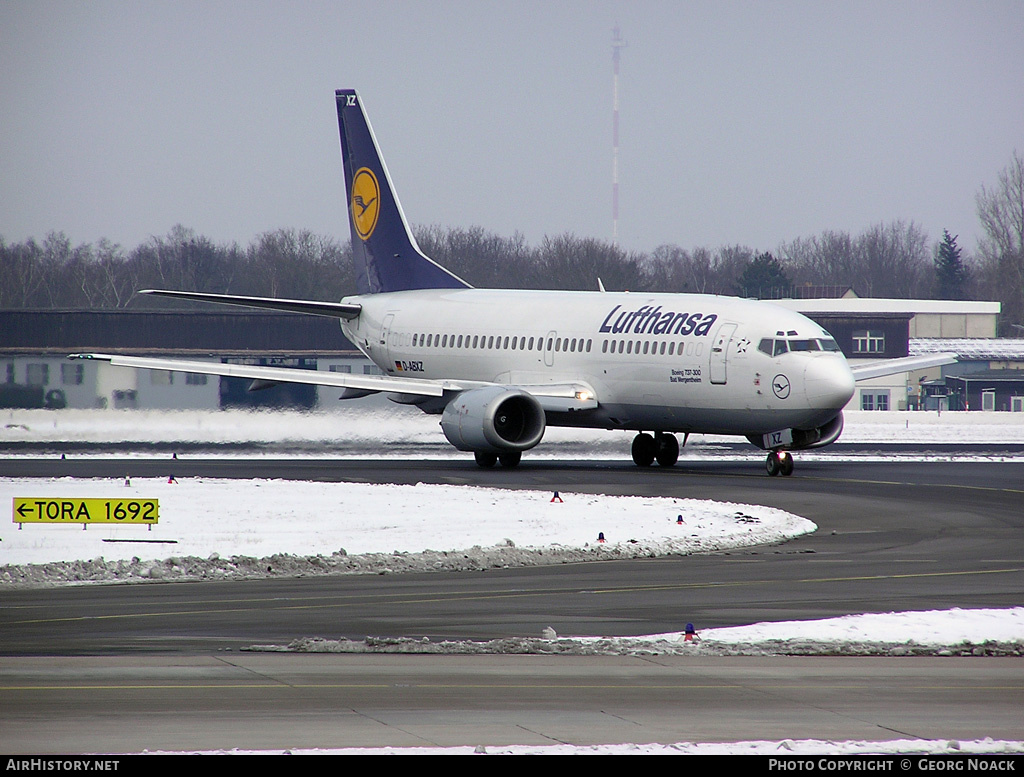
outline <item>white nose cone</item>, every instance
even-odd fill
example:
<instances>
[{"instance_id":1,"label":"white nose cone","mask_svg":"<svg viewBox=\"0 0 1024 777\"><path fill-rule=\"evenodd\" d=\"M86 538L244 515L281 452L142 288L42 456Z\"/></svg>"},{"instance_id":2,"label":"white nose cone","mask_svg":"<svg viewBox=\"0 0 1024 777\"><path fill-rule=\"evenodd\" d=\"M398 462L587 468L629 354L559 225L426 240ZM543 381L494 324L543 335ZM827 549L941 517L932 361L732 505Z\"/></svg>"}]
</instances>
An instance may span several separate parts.
<instances>
[{"instance_id":1,"label":"white nose cone","mask_svg":"<svg viewBox=\"0 0 1024 777\"><path fill-rule=\"evenodd\" d=\"M817 409L829 409L840 410L848 403L854 394L855 382L853 375L845 359L838 355L828 354L820 354L809 360L804 376L805 391L810 407Z\"/></svg>"}]
</instances>

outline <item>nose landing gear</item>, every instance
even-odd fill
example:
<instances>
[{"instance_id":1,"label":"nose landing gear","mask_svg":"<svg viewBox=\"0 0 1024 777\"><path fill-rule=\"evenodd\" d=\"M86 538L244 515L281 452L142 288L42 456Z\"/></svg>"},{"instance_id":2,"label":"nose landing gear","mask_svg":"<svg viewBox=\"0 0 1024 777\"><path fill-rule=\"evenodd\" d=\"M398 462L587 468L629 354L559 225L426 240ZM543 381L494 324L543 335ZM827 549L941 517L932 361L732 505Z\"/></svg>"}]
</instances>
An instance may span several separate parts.
<instances>
[{"instance_id":1,"label":"nose landing gear","mask_svg":"<svg viewBox=\"0 0 1024 777\"><path fill-rule=\"evenodd\" d=\"M766 460L766 468L768 475L774 477L780 475L787 477L793 473L794 467L794 461L792 456L788 451L782 450L776 450L769 453Z\"/></svg>"}]
</instances>

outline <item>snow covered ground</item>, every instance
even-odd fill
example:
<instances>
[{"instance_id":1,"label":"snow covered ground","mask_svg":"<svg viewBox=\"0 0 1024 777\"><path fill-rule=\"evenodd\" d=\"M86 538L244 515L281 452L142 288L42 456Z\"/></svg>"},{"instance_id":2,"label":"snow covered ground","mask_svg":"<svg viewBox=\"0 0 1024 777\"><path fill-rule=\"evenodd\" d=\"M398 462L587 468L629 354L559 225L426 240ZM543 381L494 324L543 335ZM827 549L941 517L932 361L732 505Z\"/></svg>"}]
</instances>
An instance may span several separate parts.
<instances>
[{"instance_id":1,"label":"snow covered ground","mask_svg":"<svg viewBox=\"0 0 1024 777\"><path fill-rule=\"evenodd\" d=\"M985 769L1011 771L1016 759L1001 758L1024 753L1024 742L988 739L971 741L939 740L846 741L804 740L790 740L778 741L752 741L721 743L636 744L588 746L559 745L547 746L473 746L441 748L416 747L404 748L352 748L328 750L246 751L239 750L208 753L213 754L370 755L749 755L772 756L781 759L821 755L840 756L904 755L912 758L903 758L899 769L935 769L933 758L938 755L963 756L981 754L995 757L985 759ZM800 771L817 769L844 773L853 769L866 768L861 762L860 767L831 758L803 761ZM885 759L873 759L878 770L896 770L884 766ZM916 759L912 756L930 756L930 759ZM946 769L959 768L947 764Z\"/></svg>"},{"instance_id":2,"label":"snow covered ground","mask_svg":"<svg viewBox=\"0 0 1024 777\"><path fill-rule=\"evenodd\" d=\"M22 568L0 567L0 582L100 582L264 576L269 565L279 574L300 574L458 569L691 553L781 542L816 529L812 522L773 508L686 499L586 495L544 492L420 484L415 486L266 480L132 478L127 486L122 479L4 479L0 479L0 503L10 505L15 496L50 501L90 497L126 502L159 498L160 521L154 526L102 521L72 524L0 524L0 550L5 565L49 564L49 577L36 577Z\"/></svg>"},{"instance_id":3,"label":"snow covered ground","mask_svg":"<svg viewBox=\"0 0 1024 777\"><path fill-rule=\"evenodd\" d=\"M201 479L99 480L0 478L0 505L15 498L62 499L93 497L115 500L160 499L160 522L155 526L111 525L0 525L0 586L96 582L234 578L271 575L366 573L466 569L700 552L781 542L816 529L803 518L761 506L649 497L617 497L562 493L555 503L550 493L426 485L407 486ZM301 639L288 646L253 646L265 650L376 652L540 652L624 654L948 654L1024 655L1024 608L993 610L853 615L826 621L771 623L699 631L694 642L680 632L635 638L548 634L484 643L442 643L381 639L356 642ZM0 446L33 443L54 448L29 455L53 455L63 444L251 444L253 450L269 445L275 456L293 446L307 452L312 444L329 456L366 455L367 449L396 455L461 456L444 445L436 419L400 407L392 411L313 413L82 411L3 411ZM1024 443L1024 414L849 413L843 441L862 443L961 444ZM486 754L559 753L731 753L779 755L881 753L1024 753L1024 742L974 741L819 742L789 741L718 744L639 745L583 748L485 747ZM602 431L550 429L536 455L628 458L629 435ZM722 438L694 436L683 453L690 457L713 455ZM351 750L345 753L474 753L474 748ZM131 451L128 455L169 455Z\"/></svg>"}]
</instances>

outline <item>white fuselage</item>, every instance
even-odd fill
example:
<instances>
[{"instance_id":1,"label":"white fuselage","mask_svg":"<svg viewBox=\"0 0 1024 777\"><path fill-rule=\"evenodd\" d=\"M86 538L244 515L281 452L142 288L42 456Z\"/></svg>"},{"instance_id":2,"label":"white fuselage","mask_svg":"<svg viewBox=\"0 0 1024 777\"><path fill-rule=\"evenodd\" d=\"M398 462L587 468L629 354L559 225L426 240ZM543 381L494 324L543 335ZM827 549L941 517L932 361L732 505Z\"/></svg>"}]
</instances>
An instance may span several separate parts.
<instances>
[{"instance_id":1,"label":"white fuselage","mask_svg":"<svg viewBox=\"0 0 1024 777\"><path fill-rule=\"evenodd\" d=\"M760 434L783 428L809 429L834 419L853 394L854 378L831 336L809 318L768 303L710 295L458 289L393 292L345 298L363 307L357 319L341 323L344 334L388 375L439 380L487 381L523 387L575 383L592 388L599 409L588 413L549 414L549 424L677 432Z\"/></svg>"}]
</instances>

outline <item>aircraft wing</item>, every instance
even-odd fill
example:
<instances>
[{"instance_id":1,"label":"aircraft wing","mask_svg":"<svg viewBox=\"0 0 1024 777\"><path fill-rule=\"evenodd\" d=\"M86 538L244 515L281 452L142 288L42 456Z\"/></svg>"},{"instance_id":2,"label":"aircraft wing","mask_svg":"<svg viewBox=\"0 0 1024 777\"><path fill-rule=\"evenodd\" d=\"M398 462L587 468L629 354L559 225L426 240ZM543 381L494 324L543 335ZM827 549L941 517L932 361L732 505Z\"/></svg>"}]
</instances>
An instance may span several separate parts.
<instances>
[{"instance_id":1,"label":"aircraft wing","mask_svg":"<svg viewBox=\"0 0 1024 777\"><path fill-rule=\"evenodd\" d=\"M113 365L133 368L167 370L241 378L273 382L286 382L330 386L369 391L383 391L439 397L446 391L457 391L469 388L456 381L437 381L369 375L358 375L316 370L172 359L84 353L71 355L67 358L104 361Z\"/></svg>"},{"instance_id":2,"label":"aircraft wing","mask_svg":"<svg viewBox=\"0 0 1024 777\"><path fill-rule=\"evenodd\" d=\"M898 373L916 369L921 369L955 363L958 359L956 353L940 353L920 356L908 357L880 361L858 366L850 366L856 382L864 380Z\"/></svg>"},{"instance_id":3,"label":"aircraft wing","mask_svg":"<svg viewBox=\"0 0 1024 777\"><path fill-rule=\"evenodd\" d=\"M216 303L332 317L349 320L357 317L362 309L358 304L270 298L182 291L147 289L138 293L143 294Z\"/></svg>"},{"instance_id":4,"label":"aircraft wing","mask_svg":"<svg viewBox=\"0 0 1024 777\"><path fill-rule=\"evenodd\" d=\"M68 359L105 361L115 366L143 369L156 369L232 377L277 383L287 382L337 387L361 393L384 392L413 397L437 397L492 385L505 385L481 381L459 380L432 380L332 372L326 371L215 362L91 353L69 354ZM571 383L567 384L545 384L533 386L508 386L523 390L535 396L546 412L565 412L594 409L598 406L593 389L584 384Z\"/></svg>"}]
</instances>

